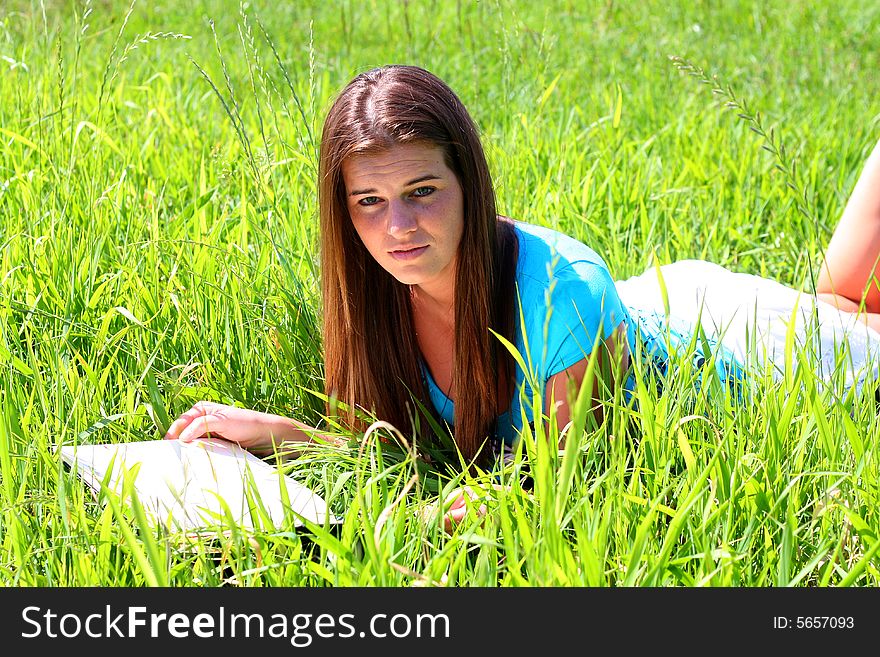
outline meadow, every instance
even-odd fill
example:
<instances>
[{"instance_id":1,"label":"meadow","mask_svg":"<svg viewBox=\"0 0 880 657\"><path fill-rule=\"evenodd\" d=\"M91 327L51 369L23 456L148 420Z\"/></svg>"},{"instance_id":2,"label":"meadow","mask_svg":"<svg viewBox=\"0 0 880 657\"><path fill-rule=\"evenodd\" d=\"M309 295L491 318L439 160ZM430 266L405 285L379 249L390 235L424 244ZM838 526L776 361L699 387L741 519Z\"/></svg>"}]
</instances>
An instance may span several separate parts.
<instances>
[{"instance_id":1,"label":"meadow","mask_svg":"<svg viewBox=\"0 0 880 657\"><path fill-rule=\"evenodd\" d=\"M417 64L437 73L458 93L480 126L504 215L564 230L595 248L618 280L681 258L701 258L810 291L822 252L867 154L880 136L880 5L853 1L794 2L447 1L227 2L3 0L0 6L0 584L7 586L829 586L880 585L876 381L861 396L819 383L808 353L793 353L783 379L755 375L744 400L708 383L685 353L661 385L638 367L637 407L615 395L598 427L579 409L564 453L548 447L556 419L537 422L500 491L486 489L487 520L468 519L449 535L421 512L454 486L488 481L456 474L455 463L426 462L412 445L400 447L388 431L350 436L346 447L313 447L284 466L346 516L338 531L286 527L249 532L233 527L220 539L187 542L150 526L136 510L95 500L61 467L55 445L159 439L175 417L202 398L287 415L336 431L323 413L315 168L322 119L335 93L357 72L389 62ZM529 491L516 483L526 467L535 483Z\"/></svg>"}]
</instances>

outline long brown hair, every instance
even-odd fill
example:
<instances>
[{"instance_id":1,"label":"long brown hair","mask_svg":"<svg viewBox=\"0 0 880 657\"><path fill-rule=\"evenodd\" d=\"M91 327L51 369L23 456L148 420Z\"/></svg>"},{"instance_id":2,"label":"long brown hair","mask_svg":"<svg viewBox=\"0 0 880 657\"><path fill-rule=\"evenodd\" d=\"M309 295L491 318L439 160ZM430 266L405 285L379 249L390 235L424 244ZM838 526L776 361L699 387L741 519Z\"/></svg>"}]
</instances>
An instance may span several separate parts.
<instances>
[{"instance_id":1,"label":"long brown hair","mask_svg":"<svg viewBox=\"0 0 880 657\"><path fill-rule=\"evenodd\" d=\"M411 402L413 397L432 408L420 365L421 359L414 326L409 286L400 283L374 260L356 233L348 212L341 163L351 155L378 152L398 144L425 142L442 148L447 166L456 174L464 196L464 228L458 252L455 286L455 356L453 376L455 395L454 439L464 458L486 462L489 450L481 449L484 439L492 432L500 404L511 401L514 370L512 357L490 333L489 327L513 342L516 240L511 223L497 217L494 189L476 126L458 97L441 79L418 67L394 65L377 68L358 75L339 94L325 119L320 150L319 173L325 385L327 395L348 405L347 422L356 428L354 409L358 406L412 435L418 413ZM500 372L506 381L499 387Z\"/></svg>"}]
</instances>

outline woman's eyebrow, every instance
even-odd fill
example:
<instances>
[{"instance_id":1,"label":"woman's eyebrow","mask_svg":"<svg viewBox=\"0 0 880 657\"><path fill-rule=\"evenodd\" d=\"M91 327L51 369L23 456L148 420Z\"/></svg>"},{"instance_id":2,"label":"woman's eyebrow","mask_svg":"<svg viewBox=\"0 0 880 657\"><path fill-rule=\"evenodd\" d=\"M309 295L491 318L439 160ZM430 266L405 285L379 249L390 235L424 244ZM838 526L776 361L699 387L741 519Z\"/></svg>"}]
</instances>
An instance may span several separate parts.
<instances>
[{"instance_id":1,"label":"woman's eyebrow","mask_svg":"<svg viewBox=\"0 0 880 657\"><path fill-rule=\"evenodd\" d=\"M441 180L440 176L433 174L427 174L409 181L404 184L404 187L408 187L419 183L431 180ZM376 193L376 188L369 188L367 189L353 190L349 196L353 196Z\"/></svg>"}]
</instances>

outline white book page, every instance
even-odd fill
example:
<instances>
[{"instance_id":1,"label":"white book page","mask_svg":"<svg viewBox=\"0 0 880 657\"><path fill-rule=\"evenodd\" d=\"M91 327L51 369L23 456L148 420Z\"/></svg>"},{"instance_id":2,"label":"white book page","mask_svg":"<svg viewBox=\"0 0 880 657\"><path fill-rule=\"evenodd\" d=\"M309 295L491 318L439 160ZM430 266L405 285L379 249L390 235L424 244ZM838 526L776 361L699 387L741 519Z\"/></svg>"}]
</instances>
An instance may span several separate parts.
<instances>
[{"instance_id":1,"label":"white book page","mask_svg":"<svg viewBox=\"0 0 880 657\"><path fill-rule=\"evenodd\" d=\"M170 528L185 531L209 527L221 527L229 523L221 500L228 508L235 524L247 528L254 528L245 492L250 491L252 498L259 498L276 528L280 525L285 513L280 486L286 486L290 509L299 515L319 524L342 522L329 512L323 499L308 488L290 477L279 474L273 466L251 454L235 443L219 439L200 439L188 444L176 440L155 440L117 444L66 446L59 449L63 462L70 464L90 487L99 492L106 473L112 467L108 488L119 495L122 491L125 471L130 471L135 464L140 464L134 483L137 498L153 520ZM296 525L301 526L303 522L297 517Z\"/></svg>"}]
</instances>

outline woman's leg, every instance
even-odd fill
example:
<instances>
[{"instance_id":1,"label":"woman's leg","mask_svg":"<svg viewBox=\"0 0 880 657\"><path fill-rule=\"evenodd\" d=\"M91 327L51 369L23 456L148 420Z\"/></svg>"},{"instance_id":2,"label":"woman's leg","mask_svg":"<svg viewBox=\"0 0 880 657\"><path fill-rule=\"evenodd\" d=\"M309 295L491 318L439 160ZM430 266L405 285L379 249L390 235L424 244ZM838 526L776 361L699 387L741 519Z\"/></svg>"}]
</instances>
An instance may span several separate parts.
<instances>
[{"instance_id":1,"label":"woman's leg","mask_svg":"<svg viewBox=\"0 0 880 657\"><path fill-rule=\"evenodd\" d=\"M849 313L856 313L861 321L874 330L880 333L880 313L874 313L865 311L859 312L859 305L847 298L833 293L817 293L816 297L820 300L837 307L841 311Z\"/></svg>"},{"instance_id":2,"label":"woman's leg","mask_svg":"<svg viewBox=\"0 0 880 657\"><path fill-rule=\"evenodd\" d=\"M820 270L816 289L818 298L847 312L863 312L866 323L875 328L880 328L880 253L880 141L869 156L826 250L824 262Z\"/></svg>"}]
</instances>

